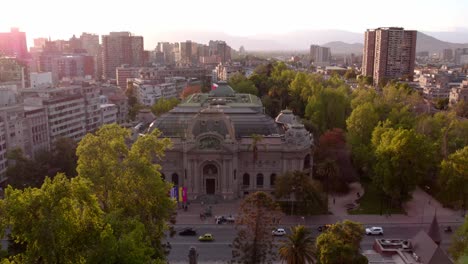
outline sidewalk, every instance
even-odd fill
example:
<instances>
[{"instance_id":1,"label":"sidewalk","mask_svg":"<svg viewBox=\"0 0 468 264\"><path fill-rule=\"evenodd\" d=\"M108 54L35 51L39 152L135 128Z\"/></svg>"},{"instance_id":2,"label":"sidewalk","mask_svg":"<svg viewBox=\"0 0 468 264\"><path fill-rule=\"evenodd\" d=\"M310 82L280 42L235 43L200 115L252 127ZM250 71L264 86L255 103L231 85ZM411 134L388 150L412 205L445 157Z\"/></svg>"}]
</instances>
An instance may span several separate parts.
<instances>
[{"instance_id":1,"label":"sidewalk","mask_svg":"<svg viewBox=\"0 0 468 264\"><path fill-rule=\"evenodd\" d=\"M433 198L422 190L418 188L413 192L413 199L405 205L405 210L408 215L400 214L395 214L388 216L382 215L348 215L345 205L349 203L353 203L357 198L358 191L362 197L364 191L359 183L353 183L350 187L351 191L347 195L335 196L330 195L329 200L329 211L333 214L329 215L320 215L301 217L303 216L283 216L281 223L285 225L303 224L310 225L320 225L333 223L347 219L365 224L393 223L397 224L401 223L410 224L429 224L432 220L436 212L439 223L462 223L464 219L460 212L445 208ZM215 224L214 220L214 216L223 215L231 215L236 217L241 200L223 202L211 205L203 205L199 203L193 203L188 206L188 210L177 209L177 225L200 225L204 224L211 225ZM204 220L200 220L200 213L204 212L208 206L212 206L212 211L213 217L208 217ZM333 196L336 200L333 204Z\"/></svg>"}]
</instances>

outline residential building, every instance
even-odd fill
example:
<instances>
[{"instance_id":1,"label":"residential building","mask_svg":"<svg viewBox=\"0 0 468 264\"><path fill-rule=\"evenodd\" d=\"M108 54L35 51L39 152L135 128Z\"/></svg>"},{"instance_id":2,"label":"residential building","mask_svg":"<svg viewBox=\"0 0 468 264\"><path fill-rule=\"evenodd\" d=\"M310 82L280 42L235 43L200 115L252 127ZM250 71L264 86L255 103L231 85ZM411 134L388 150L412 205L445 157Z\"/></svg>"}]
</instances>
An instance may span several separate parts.
<instances>
[{"instance_id":1,"label":"residential building","mask_svg":"<svg viewBox=\"0 0 468 264\"><path fill-rule=\"evenodd\" d=\"M47 115L45 107L40 106L24 106L25 120L25 125L26 127L24 136L26 139L25 150L25 154L31 158L34 159L40 151L46 151L50 149L49 135Z\"/></svg>"},{"instance_id":2,"label":"residential building","mask_svg":"<svg viewBox=\"0 0 468 264\"><path fill-rule=\"evenodd\" d=\"M64 90L64 88L49 88L51 89L43 90L35 89L36 94L33 96L32 92L26 91L24 102L26 106L33 107L43 107L47 114L49 141L52 145L58 138L65 137L78 141L86 134L86 130L85 99L81 94L72 92L68 89Z\"/></svg>"},{"instance_id":3,"label":"residential building","mask_svg":"<svg viewBox=\"0 0 468 264\"><path fill-rule=\"evenodd\" d=\"M102 51L101 46L99 43L99 35L87 33L82 33L80 37L82 49L86 50L87 54L94 57L94 74L93 76L99 80L102 76L102 65L103 67L102 58Z\"/></svg>"},{"instance_id":4,"label":"residential building","mask_svg":"<svg viewBox=\"0 0 468 264\"><path fill-rule=\"evenodd\" d=\"M105 86L101 85L100 89L101 91L102 96L103 96L107 97L105 103L110 103L116 105L117 109L117 123L122 124L122 123L126 123L128 119L128 113L129 109L128 102L128 98L125 94L123 90L116 86L109 85Z\"/></svg>"},{"instance_id":5,"label":"residential building","mask_svg":"<svg viewBox=\"0 0 468 264\"><path fill-rule=\"evenodd\" d=\"M25 153L25 144L27 139L25 136L25 129L26 131L25 122L24 106L15 102L5 106L0 106L0 122L3 122L5 130L6 146L7 151L15 149L20 149Z\"/></svg>"},{"instance_id":6,"label":"residential building","mask_svg":"<svg viewBox=\"0 0 468 264\"><path fill-rule=\"evenodd\" d=\"M50 72L32 72L30 75L30 79L31 83L30 88L45 88L49 87L49 88L53 86L52 73Z\"/></svg>"},{"instance_id":7,"label":"residential building","mask_svg":"<svg viewBox=\"0 0 468 264\"><path fill-rule=\"evenodd\" d=\"M442 60L445 61L449 62L453 60L454 58L453 50L451 49L444 49L442 53Z\"/></svg>"},{"instance_id":8,"label":"residential building","mask_svg":"<svg viewBox=\"0 0 468 264\"><path fill-rule=\"evenodd\" d=\"M7 162L7 155L6 136L6 128L4 120L0 120L0 183L4 182L6 180Z\"/></svg>"},{"instance_id":9,"label":"residential building","mask_svg":"<svg viewBox=\"0 0 468 264\"><path fill-rule=\"evenodd\" d=\"M215 68L217 77L216 79L222 81L228 81L233 74L239 73L243 74L243 67L239 64L227 64L229 65L224 64L220 64Z\"/></svg>"},{"instance_id":10,"label":"residential building","mask_svg":"<svg viewBox=\"0 0 468 264\"><path fill-rule=\"evenodd\" d=\"M459 48L455 50L454 58L455 60L455 64L457 65L461 65L468 64L468 48Z\"/></svg>"},{"instance_id":11,"label":"residential building","mask_svg":"<svg viewBox=\"0 0 468 264\"><path fill-rule=\"evenodd\" d=\"M177 98L180 94L185 86L180 85L176 82L161 83L157 81L153 80L147 80L138 78L133 80L133 86L135 90L135 94L139 103L147 106L151 106L156 103L159 99L164 98Z\"/></svg>"},{"instance_id":12,"label":"residential building","mask_svg":"<svg viewBox=\"0 0 468 264\"><path fill-rule=\"evenodd\" d=\"M129 79L138 78L140 74L140 71L141 67L130 67L130 65L126 64L116 68L116 78L117 84L121 89L125 90L127 87L127 80Z\"/></svg>"},{"instance_id":13,"label":"residential building","mask_svg":"<svg viewBox=\"0 0 468 264\"><path fill-rule=\"evenodd\" d=\"M382 80L405 78L411 79L413 75L415 63L416 43L417 31L411 30L406 30L396 27L383 28L370 29L365 32L365 47L363 57L363 74L366 76L372 76L375 84L379 84Z\"/></svg>"},{"instance_id":14,"label":"residential building","mask_svg":"<svg viewBox=\"0 0 468 264\"><path fill-rule=\"evenodd\" d=\"M7 56L15 57L19 59L26 59L28 56L26 37L25 32L20 32L18 28L11 28L10 32L0 33L0 55Z\"/></svg>"},{"instance_id":15,"label":"residential building","mask_svg":"<svg viewBox=\"0 0 468 264\"><path fill-rule=\"evenodd\" d=\"M22 89L30 86L29 68L27 63L15 57L0 57L0 84L10 84L15 85L18 89Z\"/></svg>"},{"instance_id":16,"label":"residential building","mask_svg":"<svg viewBox=\"0 0 468 264\"><path fill-rule=\"evenodd\" d=\"M449 96L449 104L452 106L456 104L462 100L466 102L468 102L468 80L464 80L460 85L459 87L455 87L451 89Z\"/></svg>"},{"instance_id":17,"label":"residential building","mask_svg":"<svg viewBox=\"0 0 468 264\"><path fill-rule=\"evenodd\" d=\"M263 105L258 97L251 95L237 93L224 82L220 82L215 90L208 93L197 93L189 95L183 102L170 111L156 118L149 127L148 132L158 128L164 137L170 137L174 145L158 163L162 166L162 176L176 186L187 187L188 200L201 199L208 194L222 200L229 200L236 199L257 191L273 192L277 176L293 170L308 170L312 165L310 149L312 142L312 136L298 120L290 110L284 110L275 120L263 112ZM263 153L253 160L251 146L253 141L252 134L262 135L263 139L258 148ZM263 149L262 144L270 146Z\"/></svg>"},{"instance_id":18,"label":"residential building","mask_svg":"<svg viewBox=\"0 0 468 264\"><path fill-rule=\"evenodd\" d=\"M129 32L112 32L108 35L102 36L102 48L103 70L104 79L116 79L116 68L124 64L136 67L144 66L144 55L143 36L134 36Z\"/></svg>"},{"instance_id":19,"label":"residential building","mask_svg":"<svg viewBox=\"0 0 468 264\"><path fill-rule=\"evenodd\" d=\"M310 48L310 58L314 63L314 65L322 66L326 66L330 64L331 59L331 55L330 48L326 47L322 47L317 45L311 45Z\"/></svg>"},{"instance_id":20,"label":"residential building","mask_svg":"<svg viewBox=\"0 0 468 264\"><path fill-rule=\"evenodd\" d=\"M102 104L100 105L101 119L101 124L103 125L108 124L117 123L117 118L118 110L116 105L112 104Z\"/></svg>"}]
</instances>

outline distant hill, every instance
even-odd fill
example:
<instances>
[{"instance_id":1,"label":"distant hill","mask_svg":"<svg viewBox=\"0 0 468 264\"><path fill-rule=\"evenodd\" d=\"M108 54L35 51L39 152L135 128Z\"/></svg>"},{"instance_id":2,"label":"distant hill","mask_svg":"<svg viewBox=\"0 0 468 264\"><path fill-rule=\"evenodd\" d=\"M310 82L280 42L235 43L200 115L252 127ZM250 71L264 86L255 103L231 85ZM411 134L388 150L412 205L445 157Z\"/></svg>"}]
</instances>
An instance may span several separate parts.
<instances>
[{"instance_id":1,"label":"distant hill","mask_svg":"<svg viewBox=\"0 0 468 264\"><path fill-rule=\"evenodd\" d=\"M363 44L361 43L355 43L351 44L340 41L332 41L334 42L329 42L322 45L322 46L330 48L332 53L335 54L347 54L351 53L358 54L362 54L363 52Z\"/></svg>"},{"instance_id":2,"label":"distant hill","mask_svg":"<svg viewBox=\"0 0 468 264\"><path fill-rule=\"evenodd\" d=\"M417 43L416 48L417 52L422 51L427 51L431 53L435 53L443 51L445 49L454 49L459 48L468 47L468 43L463 44L447 42L443 41L431 36L421 32L418 32L417 37Z\"/></svg>"},{"instance_id":3,"label":"distant hill","mask_svg":"<svg viewBox=\"0 0 468 264\"><path fill-rule=\"evenodd\" d=\"M336 54L343 53L349 53L362 54L363 46L364 34L339 30L312 30L308 31L300 31L282 34L261 34L252 36L240 37L218 32L175 32L161 33L153 36L145 37L145 49L154 49L158 41L168 41L172 42L190 40L200 43L208 43L209 40L224 40L233 48L238 50L240 46L244 46L247 51L308 51L311 44L316 44L332 48L331 52ZM458 39L466 39L465 44L454 43L443 41L431 36L429 32L424 33L418 31L416 51L442 52L442 49L468 47L468 34L459 36ZM444 36L444 32L436 32L435 34ZM454 38L448 31L445 35Z\"/></svg>"}]
</instances>

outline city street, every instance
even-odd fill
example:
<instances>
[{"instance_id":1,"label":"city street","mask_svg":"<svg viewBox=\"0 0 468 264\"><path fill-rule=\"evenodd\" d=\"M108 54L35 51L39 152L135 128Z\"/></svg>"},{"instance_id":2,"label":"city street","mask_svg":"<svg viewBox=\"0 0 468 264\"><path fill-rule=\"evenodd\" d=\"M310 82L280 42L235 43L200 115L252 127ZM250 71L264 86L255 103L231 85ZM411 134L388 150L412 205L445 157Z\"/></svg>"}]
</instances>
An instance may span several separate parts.
<instances>
[{"instance_id":1,"label":"city street","mask_svg":"<svg viewBox=\"0 0 468 264\"><path fill-rule=\"evenodd\" d=\"M225 262L231 258L231 244L236 235L234 225L208 225L177 225L175 230L179 231L186 227L191 227L195 228L197 232L197 236L182 236L176 235L168 240L173 247L168 258L171 263L188 261L187 255L191 246L195 246L199 255L199 261L214 261ZM426 231L430 224L424 224L424 227L420 224L373 224L384 228L384 238L394 238L407 239L411 238L419 232L423 227ZM452 233L444 233L443 228L448 224L440 223L441 234L442 238L442 247L445 251L449 246ZM362 250L371 249L373 243L376 238L383 238L378 236L365 236L361 244ZM198 242L197 237L205 233L211 233L214 237L215 241L211 242ZM318 225L308 225L312 230L314 238L320 234L317 230ZM275 244L278 246L283 238L275 238ZM460 225L451 223L451 226L454 230ZM288 231L290 226L282 226ZM365 225L367 227L373 225Z\"/></svg>"}]
</instances>

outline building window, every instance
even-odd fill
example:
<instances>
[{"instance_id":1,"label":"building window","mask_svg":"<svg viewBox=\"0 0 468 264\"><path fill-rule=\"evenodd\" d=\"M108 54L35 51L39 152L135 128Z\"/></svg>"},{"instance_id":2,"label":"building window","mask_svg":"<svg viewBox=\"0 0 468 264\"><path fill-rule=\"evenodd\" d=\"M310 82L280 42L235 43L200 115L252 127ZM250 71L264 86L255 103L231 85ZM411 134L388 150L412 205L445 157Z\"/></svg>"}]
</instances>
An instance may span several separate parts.
<instances>
[{"instance_id":1,"label":"building window","mask_svg":"<svg viewBox=\"0 0 468 264\"><path fill-rule=\"evenodd\" d=\"M172 176L172 181L175 186L178 186L179 184L179 178L177 173L173 173Z\"/></svg>"},{"instance_id":2,"label":"building window","mask_svg":"<svg viewBox=\"0 0 468 264\"><path fill-rule=\"evenodd\" d=\"M270 175L270 186L273 186L271 187L275 186L276 177L276 173L275 175L274 173Z\"/></svg>"},{"instance_id":3,"label":"building window","mask_svg":"<svg viewBox=\"0 0 468 264\"><path fill-rule=\"evenodd\" d=\"M264 177L263 174L259 173L258 175L257 173L256 182L257 188L263 188L264 181Z\"/></svg>"},{"instance_id":4,"label":"building window","mask_svg":"<svg viewBox=\"0 0 468 264\"><path fill-rule=\"evenodd\" d=\"M310 154L307 154L304 159L304 169L309 169L311 166L311 158Z\"/></svg>"},{"instance_id":5,"label":"building window","mask_svg":"<svg viewBox=\"0 0 468 264\"><path fill-rule=\"evenodd\" d=\"M250 186L250 175L247 173L246 172L243 176L243 186L248 187L246 186Z\"/></svg>"}]
</instances>

